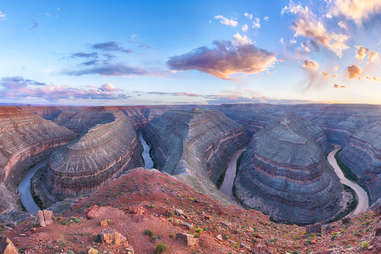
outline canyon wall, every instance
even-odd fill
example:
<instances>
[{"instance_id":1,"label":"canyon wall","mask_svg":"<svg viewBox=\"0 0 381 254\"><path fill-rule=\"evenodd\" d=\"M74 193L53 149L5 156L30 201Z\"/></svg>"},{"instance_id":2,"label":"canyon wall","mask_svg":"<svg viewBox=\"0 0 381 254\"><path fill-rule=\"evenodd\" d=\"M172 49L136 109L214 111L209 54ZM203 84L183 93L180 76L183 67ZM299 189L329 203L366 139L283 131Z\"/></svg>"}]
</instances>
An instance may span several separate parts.
<instances>
[{"instance_id":1,"label":"canyon wall","mask_svg":"<svg viewBox=\"0 0 381 254\"><path fill-rule=\"evenodd\" d=\"M276 220L283 222L299 224L307 224L329 220L339 211L342 197L342 186L334 172L329 166L325 156L328 144L321 129L305 120L294 117L290 118L285 117L279 121L271 123L261 130L254 134L248 148L243 154L235 181L235 193L238 199L245 205L252 208L258 209L271 216Z\"/></svg>"},{"instance_id":2,"label":"canyon wall","mask_svg":"<svg viewBox=\"0 0 381 254\"><path fill-rule=\"evenodd\" d=\"M155 163L155 167L168 173L177 175L184 180L188 177L193 177L191 181L200 191L217 193L215 185L218 179L225 171L230 160L235 152L245 146L249 140L246 132L243 127L227 117L220 112L211 110L202 110L196 109L191 111L169 111L160 116L153 119L144 130L144 135L152 148L152 156Z\"/></svg>"},{"instance_id":3,"label":"canyon wall","mask_svg":"<svg viewBox=\"0 0 381 254\"><path fill-rule=\"evenodd\" d=\"M41 199L52 199L52 196L58 200L68 197L91 192L108 180L128 169L138 167L144 165L141 156L142 148L138 140L133 124L130 119L121 112L110 113L111 122L96 125L90 129L78 139L54 151L50 157L47 168L35 176L40 178L39 185L34 184L34 188L41 194L45 191L53 195L46 195Z\"/></svg>"},{"instance_id":4,"label":"canyon wall","mask_svg":"<svg viewBox=\"0 0 381 254\"><path fill-rule=\"evenodd\" d=\"M53 122L44 119L34 114L27 113L15 107L1 107L0 112L0 181L2 192L16 193L17 186L31 166L46 158L51 152L55 148L67 143L77 137L74 133L66 128L57 125ZM17 196L11 195L2 195L0 200L5 202L0 202L0 211L11 210L16 207ZM6 198L11 198L13 202L4 201Z\"/></svg>"}]
</instances>

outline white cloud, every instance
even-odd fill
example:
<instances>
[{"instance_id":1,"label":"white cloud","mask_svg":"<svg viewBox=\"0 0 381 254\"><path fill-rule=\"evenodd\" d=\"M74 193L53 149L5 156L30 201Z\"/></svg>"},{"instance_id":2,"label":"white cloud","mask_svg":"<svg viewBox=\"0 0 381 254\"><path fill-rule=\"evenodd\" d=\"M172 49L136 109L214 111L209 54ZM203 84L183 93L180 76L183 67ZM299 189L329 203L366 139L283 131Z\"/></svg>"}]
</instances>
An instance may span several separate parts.
<instances>
[{"instance_id":1,"label":"white cloud","mask_svg":"<svg viewBox=\"0 0 381 254\"><path fill-rule=\"evenodd\" d=\"M224 25L235 27L238 25L238 21L231 19L229 19L221 15L218 15L214 17L217 21L218 19L220 23Z\"/></svg>"},{"instance_id":2,"label":"white cloud","mask_svg":"<svg viewBox=\"0 0 381 254\"><path fill-rule=\"evenodd\" d=\"M260 18L255 18L252 23L252 28L257 29L261 27L260 20Z\"/></svg>"},{"instance_id":3,"label":"white cloud","mask_svg":"<svg viewBox=\"0 0 381 254\"><path fill-rule=\"evenodd\" d=\"M381 0L330 0L329 3L329 10L328 15L333 16L338 16L342 15L348 19L353 20L357 24L362 24L362 22L368 19L372 16L376 14L381 13Z\"/></svg>"},{"instance_id":4,"label":"white cloud","mask_svg":"<svg viewBox=\"0 0 381 254\"><path fill-rule=\"evenodd\" d=\"M267 22L267 20L268 22L270 18L268 16L264 16L263 19L263 20Z\"/></svg>"},{"instance_id":5,"label":"white cloud","mask_svg":"<svg viewBox=\"0 0 381 254\"><path fill-rule=\"evenodd\" d=\"M305 69L313 71L317 71L319 69L319 65L316 61L310 60L305 60L302 66Z\"/></svg>"},{"instance_id":6,"label":"white cloud","mask_svg":"<svg viewBox=\"0 0 381 254\"><path fill-rule=\"evenodd\" d=\"M243 32L247 32L248 29L248 25L246 24L244 24L241 29L242 29Z\"/></svg>"},{"instance_id":7,"label":"white cloud","mask_svg":"<svg viewBox=\"0 0 381 254\"><path fill-rule=\"evenodd\" d=\"M345 30L348 30L348 28L345 22L341 21L339 21L338 24L339 27Z\"/></svg>"},{"instance_id":8,"label":"white cloud","mask_svg":"<svg viewBox=\"0 0 381 254\"><path fill-rule=\"evenodd\" d=\"M243 35L242 37L240 33L237 33L233 35L234 40L233 41L234 44L238 46L248 45L249 44L253 44L251 40L246 36L248 35Z\"/></svg>"},{"instance_id":9,"label":"white cloud","mask_svg":"<svg viewBox=\"0 0 381 254\"><path fill-rule=\"evenodd\" d=\"M1 11L0 12L0 20L5 19L6 15Z\"/></svg>"},{"instance_id":10,"label":"white cloud","mask_svg":"<svg viewBox=\"0 0 381 254\"><path fill-rule=\"evenodd\" d=\"M251 14L246 12L245 11L244 16L249 18L251 21L253 18L253 14Z\"/></svg>"}]
</instances>

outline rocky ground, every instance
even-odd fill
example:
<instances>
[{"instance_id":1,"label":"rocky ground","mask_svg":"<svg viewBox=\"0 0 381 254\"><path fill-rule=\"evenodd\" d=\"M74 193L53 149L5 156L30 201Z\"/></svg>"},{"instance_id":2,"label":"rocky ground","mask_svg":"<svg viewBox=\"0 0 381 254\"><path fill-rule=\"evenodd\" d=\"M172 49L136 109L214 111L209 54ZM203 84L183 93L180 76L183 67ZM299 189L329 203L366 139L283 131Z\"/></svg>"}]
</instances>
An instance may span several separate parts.
<instances>
[{"instance_id":1,"label":"rocky ground","mask_svg":"<svg viewBox=\"0 0 381 254\"><path fill-rule=\"evenodd\" d=\"M154 170L135 169L111 182L88 197L77 201L64 215L56 214L50 219L46 217L40 220L49 225L43 227L38 224L38 220L30 218L14 226L1 225L1 234L6 235L21 253L132 253L132 248L136 254L145 253L214 253L218 254L239 253L378 253L374 239L376 223L380 221L380 215L370 211L354 218L322 226L316 225L305 228L294 225L277 224L269 220L269 217L257 211L244 209L235 205L226 206L180 182L171 176ZM160 248L167 249L162 252L156 250Z\"/></svg>"}]
</instances>

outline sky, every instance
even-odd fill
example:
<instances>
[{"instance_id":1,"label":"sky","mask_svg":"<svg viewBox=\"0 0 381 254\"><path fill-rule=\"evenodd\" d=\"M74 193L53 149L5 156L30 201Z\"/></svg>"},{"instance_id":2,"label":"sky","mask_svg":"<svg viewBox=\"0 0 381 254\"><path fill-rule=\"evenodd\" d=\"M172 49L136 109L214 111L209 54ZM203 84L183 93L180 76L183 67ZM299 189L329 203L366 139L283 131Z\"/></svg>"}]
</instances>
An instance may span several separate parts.
<instances>
[{"instance_id":1,"label":"sky","mask_svg":"<svg viewBox=\"0 0 381 254\"><path fill-rule=\"evenodd\" d=\"M141 0L137 1L95 0L68 1L60 0L40 0L26 1L0 0L0 103L7 103L59 105L133 105L180 104L267 103L298 103L313 102L381 104L381 59L379 55L381 51L381 0L266 0L239 0L231 1L213 0L171 1Z\"/></svg>"}]
</instances>

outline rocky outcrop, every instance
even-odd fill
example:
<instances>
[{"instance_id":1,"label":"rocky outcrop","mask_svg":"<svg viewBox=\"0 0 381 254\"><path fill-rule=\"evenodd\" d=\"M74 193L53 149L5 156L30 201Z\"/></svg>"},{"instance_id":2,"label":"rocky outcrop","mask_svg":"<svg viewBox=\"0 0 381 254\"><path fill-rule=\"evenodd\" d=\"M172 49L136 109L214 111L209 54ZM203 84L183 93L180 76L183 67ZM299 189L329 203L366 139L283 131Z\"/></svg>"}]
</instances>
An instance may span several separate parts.
<instances>
[{"instance_id":1,"label":"rocky outcrop","mask_svg":"<svg viewBox=\"0 0 381 254\"><path fill-rule=\"evenodd\" d=\"M379 198L381 198L381 121L363 126L354 133L349 140L348 144L344 148L338 155L339 158L345 166L349 168L357 177L360 184L368 190L370 201L372 204Z\"/></svg>"},{"instance_id":2,"label":"rocky outcrop","mask_svg":"<svg viewBox=\"0 0 381 254\"><path fill-rule=\"evenodd\" d=\"M69 196L76 196L83 193L88 193L94 190L109 179L119 174L128 169L143 165L142 159L140 155L142 150L132 123L122 112L115 112L113 121L105 124L99 124L92 128L86 133L76 140L58 149L50 156L48 165L43 174L38 176L40 180L37 188L40 194L47 192L51 194L59 200ZM33 187L36 188L36 183Z\"/></svg>"},{"instance_id":3,"label":"rocky outcrop","mask_svg":"<svg viewBox=\"0 0 381 254\"><path fill-rule=\"evenodd\" d=\"M10 239L5 236L0 236L0 254L17 254L19 253L17 248L14 245Z\"/></svg>"},{"instance_id":4,"label":"rocky outcrop","mask_svg":"<svg viewBox=\"0 0 381 254\"><path fill-rule=\"evenodd\" d=\"M16 107L0 107L0 192L5 192L16 193L16 188L18 184L29 169L33 165L47 157L53 149L67 143L76 137L74 133L64 127L59 126L53 122L44 119L34 114L25 113ZM0 202L0 212L13 210L16 206L17 198L16 199L9 195L1 195L0 200L5 202ZM7 198L12 198L11 202L6 201Z\"/></svg>"},{"instance_id":5,"label":"rocky outcrop","mask_svg":"<svg viewBox=\"0 0 381 254\"><path fill-rule=\"evenodd\" d=\"M271 216L276 220L283 222L301 224L309 224L327 220L334 216L340 209L339 205L342 197L342 187L337 177L326 161L324 147L324 137L321 137L322 130L305 120L294 118L286 118L270 124L253 136L248 148L244 153L241 159L239 169L235 182L235 193L245 206L258 209Z\"/></svg>"},{"instance_id":6,"label":"rocky outcrop","mask_svg":"<svg viewBox=\"0 0 381 254\"><path fill-rule=\"evenodd\" d=\"M147 142L151 143L152 151L152 156L155 163L155 167L162 171L172 174L180 174L184 173L198 179L192 183L198 183L196 187L202 191L209 192L203 188L211 183L210 181L215 183L224 172L235 151L239 150L246 145L248 141L248 137L243 127L227 117L220 112L209 110L195 110L189 111L169 111L160 116L153 119L144 130ZM209 183L204 182L200 185L200 181L208 181Z\"/></svg>"}]
</instances>

